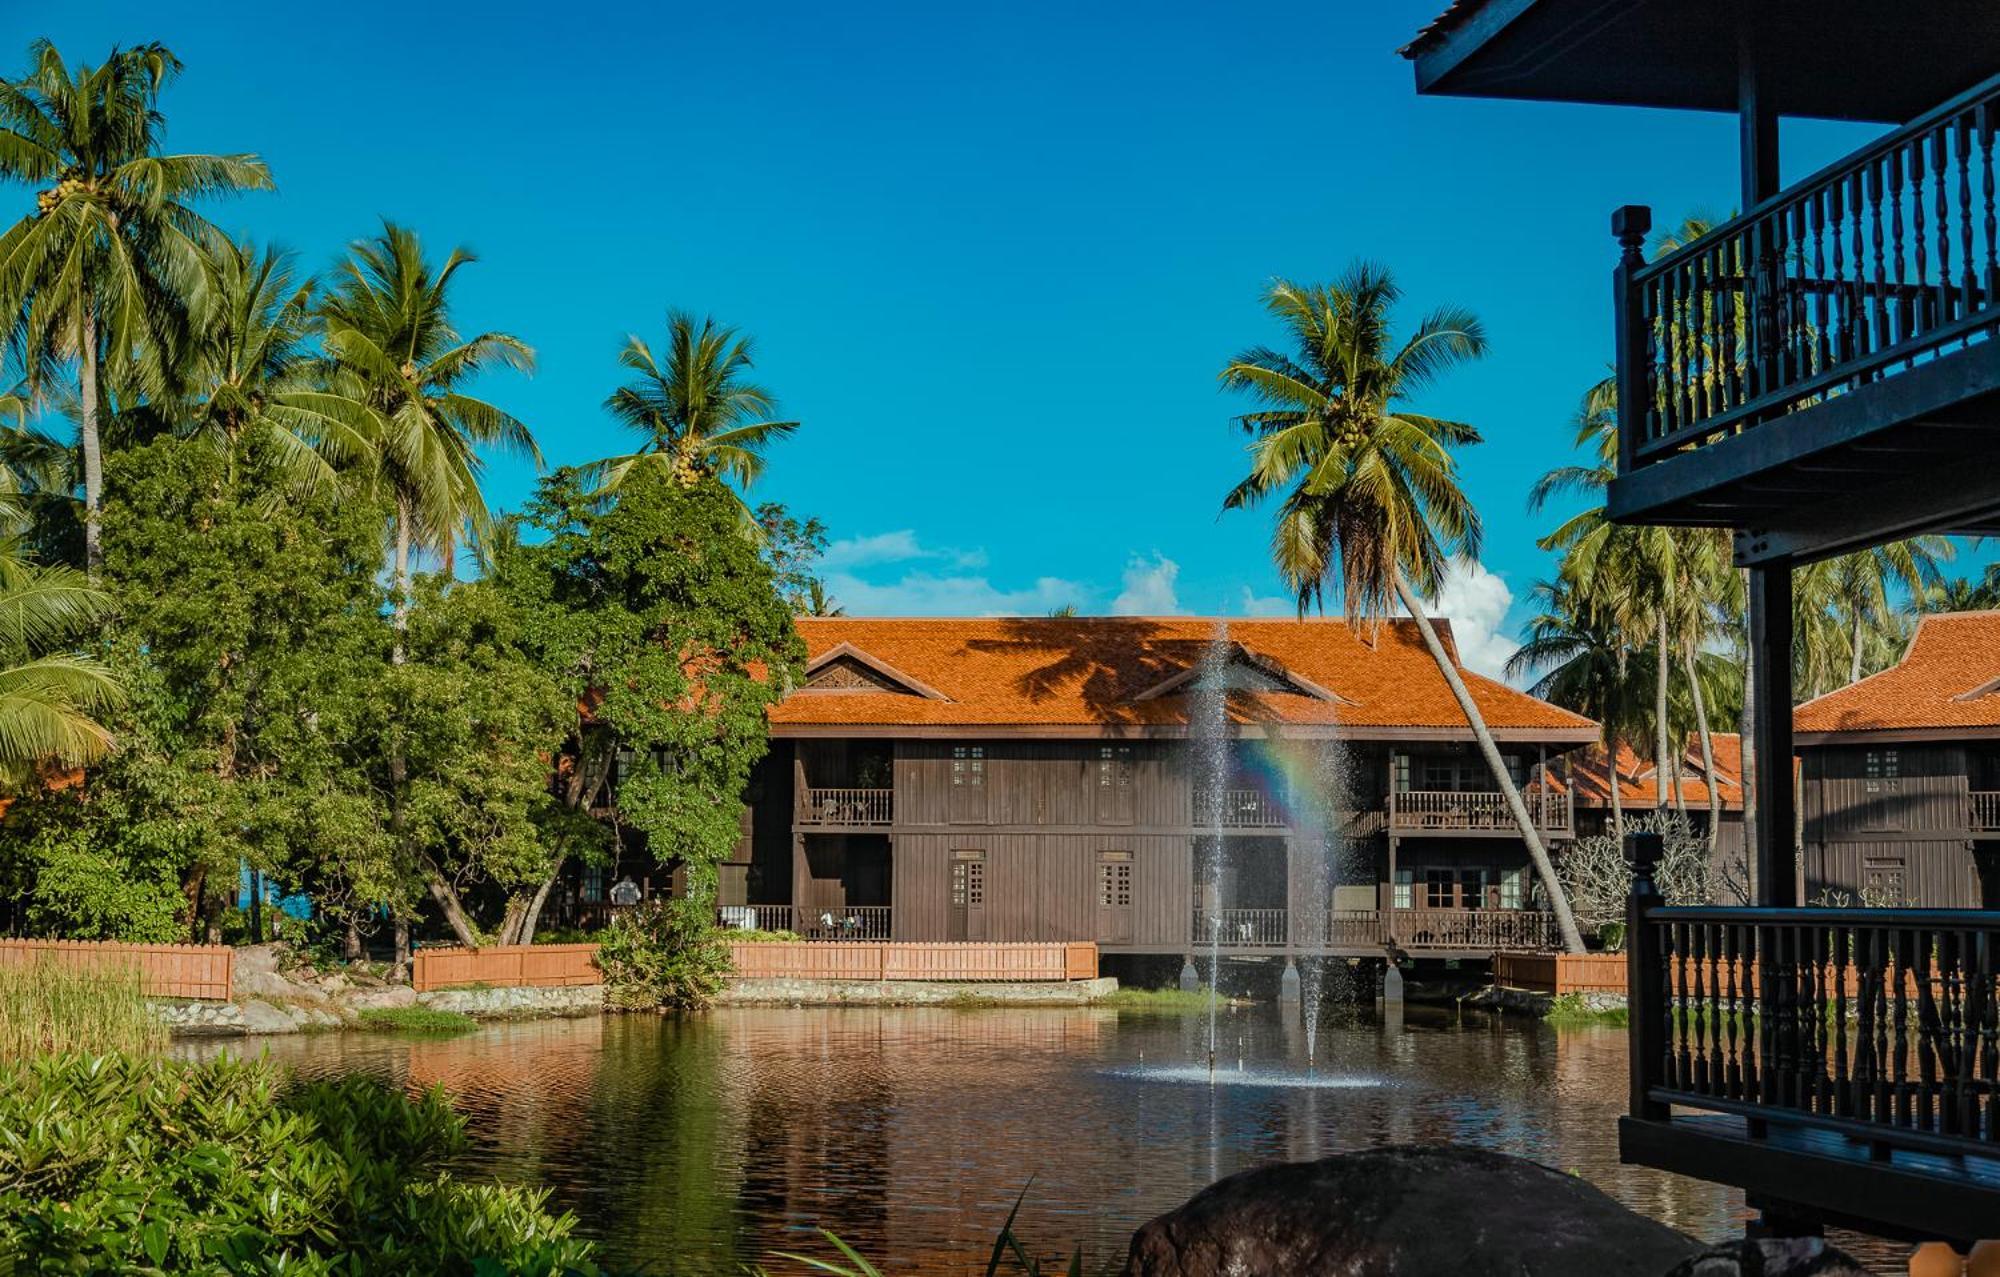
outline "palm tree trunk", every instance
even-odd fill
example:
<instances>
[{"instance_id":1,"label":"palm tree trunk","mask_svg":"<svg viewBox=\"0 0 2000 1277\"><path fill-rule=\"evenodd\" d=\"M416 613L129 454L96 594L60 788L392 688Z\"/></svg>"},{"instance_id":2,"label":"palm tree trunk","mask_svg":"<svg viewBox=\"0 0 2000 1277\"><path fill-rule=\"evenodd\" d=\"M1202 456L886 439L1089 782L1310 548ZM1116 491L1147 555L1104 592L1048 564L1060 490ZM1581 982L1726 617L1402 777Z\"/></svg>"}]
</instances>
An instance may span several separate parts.
<instances>
[{"instance_id":1,"label":"palm tree trunk","mask_svg":"<svg viewBox=\"0 0 2000 1277\"><path fill-rule=\"evenodd\" d=\"M1667 628L1665 611L1662 607L1656 618L1654 642L1656 649L1655 724L1655 777L1656 811L1665 810L1668 804L1667 786L1670 782L1668 711L1668 682L1669 660L1667 648Z\"/></svg>"},{"instance_id":2,"label":"palm tree trunk","mask_svg":"<svg viewBox=\"0 0 2000 1277\"><path fill-rule=\"evenodd\" d=\"M1852 684L1861 680L1863 667L1863 619L1861 611L1857 606L1854 613L1851 629L1850 677L1848 682Z\"/></svg>"},{"instance_id":3,"label":"palm tree trunk","mask_svg":"<svg viewBox=\"0 0 2000 1277\"><path fill-rule=\"evenodd\" d=\"M1607 734L1607 781L1612 814L1614 835L1622 843L1625 832L1625 824L1622 800L1622 779L1618 761L1622 745L1621 737L1613 730Z\"/></svg>"},{"instance_id":4,"label":"palm tree trunk","mask_svg":"<svg viewBox=\"0 0 2000 1277\"><path fill-rule=\"evenodd\" d=\"M91 295L86 287L80 300L79 383L81 413L80 440L85 496L84 534L86 572L93 583L100 577L103 557L101 538L101 510L103 485L97 333Z\"/></svg>"},{"instance_id":5,"label":"palm tree trunk","mask_svg":"<svg viewBox=\"0 0 2000 1277\"><path fill-rule=\"evenodd\" d=\"M394 517L393 580L396 593L392 614L393 637L391 658L393 664L399 665L405 662L404 639L408 626L409 601L411 589L410 564L412 541L410 525L412 516L407 494L398 493Z\"/></svg>"},{"instance_id":6,"label":"palm tree trunk","mask_svg":"<svg viewBox=\"0 0 2000 1277\"><path fill-rule=\"evenodd\" d=\"M1549 855L1498 750L1497 743L1433 625L1399 569L1392 578L1397 595L1417 625L1434 660L1459 705L1524 840L1531 861L1548 894L1564 949L1571 953L1582 953L1585 947L1565 893Z\"/></svg>"},{"instance_id":7,"label":"palm tree trunk","mask_svg":"<svg viewBox=\"0 0 2000 1277\"><path fill-rule=\"evenodd\" d=\"M1709 810L1709 823L1706 842L1711 862L1717 848L1722 807L1719 784L1715 769L1711 730L1704 694L1698 675L1692 644L1683 650L1683 663L1690 687L1692 704L1694 708Z\"/></svg>"}]
</instances>

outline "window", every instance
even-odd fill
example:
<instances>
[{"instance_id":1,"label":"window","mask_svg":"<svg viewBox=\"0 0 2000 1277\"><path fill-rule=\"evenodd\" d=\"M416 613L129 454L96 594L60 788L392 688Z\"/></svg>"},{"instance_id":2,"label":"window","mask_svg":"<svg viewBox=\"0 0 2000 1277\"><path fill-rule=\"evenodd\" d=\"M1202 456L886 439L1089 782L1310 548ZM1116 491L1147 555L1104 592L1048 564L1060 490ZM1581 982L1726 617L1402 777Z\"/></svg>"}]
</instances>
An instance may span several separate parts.
<instances>
[{"instance_id":1,"label":"window","mask_svg":"<svg viewBox=\"0 0 2000 1277\"><path fill-rule=\"evenodd\" d=\"M1411 788L1411 760L1408 754L1395 754L1392 759L1394 792L1407 793Z\"/></svg>"},{"instance_id":2,"label":"window","mask_svg":"<svg viewBox=\"0 0 2000 1277\"><path fill-rule=\"evenodd\" d=\"M1132 903L1132 852L1104 852L1099 855L1100 901L1101 907L1121 909L1130 907Z\"/></svg>"},{"instance_id":3,"label":"window","mask_svg":"<svg viewBox=\"0 0 2000 1277\"><path fill-rule=\"evenodd\" d=\"M1432 758L1424 760L1422 772L1423 780L1422 788L1431 791L1455 791L1458 784L1458 768L1453 760Z\"/></svg>"},{"instance_id":4,"label":"window","mask_svg":"<svg viewBox=\"0 0 2000 1277\"><path fill-rule=\"evenodd\" d=\"M584 871L579 890L579 898L585 903L596 903L604 900L604 872L602 866L587 866Z\"/></svg>"},{"instance_id":5,"label":"window","mask_svg":"<svg viewBox=\"0 0 2000 1277\"><path fill-rule=\"evenodd\" d=\"M1133 750L1130 745L1108 745L1100 747L1098 758L1098 784L1100 788L1129 789L1132 781Z\"/></svg>"},{"instance_id":6,"label":"window","mask_svg":"<svg viewBox=\"0 0 2000 1277\"><path fill-rule=\"evenodd\" d=\"M1414 908L1414 871L1406 868L1396 869L1392 890L1392 907L1398 909Z\"/></svg>"},{"instance_id":7,"label":"window","mask_svg":"<svg viewBox=\"0 0 2000 1277\"><path fill-rule=\"evenodd\" d=\"M952 782L955 787L979 788L984 786L984 751L982 746L954 746L952 757Z\"/></svg>"},{"instance_id":8,"label":"window","mask_svg":"<svg viewBox=\"0 0 2000 1277\"><path fill-rule=\"evenodd\" d=\"M1881 781L1900 779L1899 751L1895 749L1868 750L1865 757L1864 775L1868 793L1882 792Z\"/></svg>"},{"instance_id":9,"label":"window","mask_svg":"<svg viewBox=\"0 0 2000 1277\"><path fill-rule=\"evenodd\" d=\"M1455 899L1456 876L1451 869L1427 869L1424 873L1426 907L1437 909L1454 907Z\"/></svg>"},{"instance_id":10,"label":"window","mask_svg":"<svg viewBox=\"0 0 2000 1277\"><path fill-rule=\"evenodd\" d=\"M1525 869L1518 867L1502 869L1500 879L1500 907L1504 909L1522 909L1525 904Z\"/></svg>"}]
</instances>

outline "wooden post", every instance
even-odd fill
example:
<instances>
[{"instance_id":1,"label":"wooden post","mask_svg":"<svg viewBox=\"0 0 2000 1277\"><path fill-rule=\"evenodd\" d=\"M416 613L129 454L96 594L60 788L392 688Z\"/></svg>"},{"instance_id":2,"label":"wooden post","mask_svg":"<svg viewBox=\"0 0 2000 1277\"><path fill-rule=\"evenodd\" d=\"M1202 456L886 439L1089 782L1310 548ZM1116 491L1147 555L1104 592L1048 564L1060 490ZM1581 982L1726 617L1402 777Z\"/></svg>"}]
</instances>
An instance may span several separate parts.
<instances>
[{"instance_id":1,"label":"wooden post","mask_svg":"<svg viewBox=\"0 0 2000 1277\"><path fill-rule=\"evenodd\" d=\"M1617 393L1619 472L1626 475L1634 469L1639 444L1648 436L1648 419L1653 400L1651 370L1651 331L1644 309L1643 291L1635 284L1635 273L1644 265L1644 241L1652 226L1649 206L1627 205L1613 212L1610 227L1620 246L1620 257L1614 272L1614 339Z\"/></svg>"},{"instance_id":2,"label":"wooden post","mask_svg":"<svg viewBox=\"0 0 2000 1277\"><path fill-rule=\"evenodd\" d=\"M1756 794L1758 810L1757 836L1754 854L1758 905L1786 907L1798 905L1797 858L1794 842L1796 797L1794 780L1792 726L1792 599L1790 562L1780 561L1749 569L1749 643L1755 650L1752 695L1755 711Z\"/></svg>"},{"instance_id":3,"label":"wooden post","mask_svg":"<svg viewBox=\"0 0 2000 1277\"><path fill-rule=\"evenodd\" d=\"M1663 851L1664 837L1657 832L1627 834L1624 847L1634 870L1626 917L1629 1059L1629 1112L1634 1119L1666 1120L1670 1106L1650 1098L1652 1077L1666 1054L1668 1017L1672 1014L1658 930L1646 918L1647 911L1663 903L1653 876Z\"/></svg>"}]
</instances>

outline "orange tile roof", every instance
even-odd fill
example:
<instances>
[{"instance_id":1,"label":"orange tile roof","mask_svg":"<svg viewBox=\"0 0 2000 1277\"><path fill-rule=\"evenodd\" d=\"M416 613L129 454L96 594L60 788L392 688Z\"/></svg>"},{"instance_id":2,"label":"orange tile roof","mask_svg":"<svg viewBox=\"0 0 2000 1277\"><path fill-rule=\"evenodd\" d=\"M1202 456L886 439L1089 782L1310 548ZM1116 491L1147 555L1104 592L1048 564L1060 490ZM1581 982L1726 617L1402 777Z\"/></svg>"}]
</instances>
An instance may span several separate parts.
<instances>
[{"instance_id":1,"label":"orange tile roof","mask_svg":"<svg viewBox=\"0 0 2000 1277\"><path fill-rule=\"evenodd\" d=\"M1201 618L841 618L798 619L812 661L846 648L907 679L913 692L799 690L771 709L777 735L810 734L832 728L934 729L1045 729L1049 734L1150 733L1177 735L1186 727L1187 690L1173 684L1195 668L1223 621ZM1229 619L1226 633L1257 665L1293 680L1297 691L1232 691L1230 711L1239 724L1339 730L1343 734L1471 739L1460 711L1412 621L1383 621L1372 643L1337 619ZM1580 743L1597 735L1592 721L1466 670L1463 675L1490 726L1501 736ZM1438 623L1449 648L1448 624Z\"/></svg>"},{"instance_id":2,"label":"orange tile roof","mask_svg":"<svg viewBox=\"0 0 2000 1277\"><path fill-rule=\"evenodd\" d=\"M1935 733L1939 735L2000 730L2000 611L1927 615L1921 619L1908 649L1898 665L1797 707L1793 728L1798 735L1873 732Z\"/></svg>"},{"instance_id":3,"label":"orange tile roof","mask_svg":"<svg viewBox=\"0 0 2000 1277\"><path fill-rule=\"evenodd\" d=\"M1660 788L1656 769L1625 742L1620 743L1617 771L1621 803L1634 807L1648 808L1660 805ZM1609 808L1609 781L1606 748L1596 744L1570 760L1568 773L1575 786L1578 806ZM1734 733L1711 733L1711 746L1720 796L1724 809L1741 809L1742 802L1740 738ZM1702 771L1699 741L1691 737L1682 760L1681 793L1688 806L1706 808L1709 789Z\"/></svg>"}]
</instances>

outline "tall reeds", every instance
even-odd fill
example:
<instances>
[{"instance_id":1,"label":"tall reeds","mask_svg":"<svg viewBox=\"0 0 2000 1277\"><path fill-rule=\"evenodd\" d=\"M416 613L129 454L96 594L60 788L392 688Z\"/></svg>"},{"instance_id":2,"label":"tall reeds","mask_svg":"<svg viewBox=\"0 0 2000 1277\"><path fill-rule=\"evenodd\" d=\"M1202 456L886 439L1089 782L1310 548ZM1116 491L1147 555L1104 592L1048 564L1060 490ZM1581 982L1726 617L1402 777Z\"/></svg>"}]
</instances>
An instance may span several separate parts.
<instances>
[{"instance_id":1,"label":"tall reeds","mask_svg":"<svg viewBox=\"0 0 2000 1277\"><path fill-rule=\"evenodd\" d=\"M137 967L78 968L43 959L25 963L0 965L0 1059L16 1059L44 1053L76 1053L96 1055L114 1051L145 1052L162 1048L168 1040L168 1029L145 1000Z\"/></svg>"}]
</instances>

